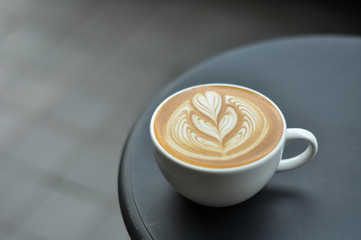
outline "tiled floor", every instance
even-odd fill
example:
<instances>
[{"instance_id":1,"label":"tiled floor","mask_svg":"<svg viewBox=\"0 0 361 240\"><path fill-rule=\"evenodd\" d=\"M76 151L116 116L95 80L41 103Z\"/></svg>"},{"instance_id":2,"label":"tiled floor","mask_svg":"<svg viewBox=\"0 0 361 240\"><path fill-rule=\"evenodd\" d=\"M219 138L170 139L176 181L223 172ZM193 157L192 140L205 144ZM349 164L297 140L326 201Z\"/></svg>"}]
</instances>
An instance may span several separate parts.
<instances>
[{"instance_id":1,"label":"tiled floor","mask_svg":"<svg viewBox=\"0 0 361 240\"><path fill-rule=\"evenodd\" d=\"M117 177L120 153L128 132L141 112L163 86L190 67L209 57L228 49L256 41L297 34L318 33L340 33L361 34L359 11L349 5L328 5L315 1L273 1L263 4L250 1L235 2L227 1L159 1L35 0L0 0L0 239L88 239L129 239L120 212L117 196Z\"/></svg>"}]
</instances>

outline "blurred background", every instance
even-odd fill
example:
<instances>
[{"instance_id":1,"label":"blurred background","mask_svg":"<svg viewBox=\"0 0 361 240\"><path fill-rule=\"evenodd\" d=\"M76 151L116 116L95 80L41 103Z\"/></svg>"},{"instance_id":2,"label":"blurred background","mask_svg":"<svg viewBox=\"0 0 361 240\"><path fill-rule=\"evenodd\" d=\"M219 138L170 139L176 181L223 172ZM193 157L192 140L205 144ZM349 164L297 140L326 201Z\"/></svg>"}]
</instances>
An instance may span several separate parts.
<instances>
[{"instance_id":1,"label":"blurred background","mask_svg":"<svg viewBox=\"0 0 361 240\"><path fill-rule=\"evenodd\" d=\"M127 135L140 114L147 104L164 86L191 67L210 57L229 49L260 41L281 37L308 34L346 34L359 35L361 31L361 15L357 8L344 1L330 4L326 1L193 1L85 0L0 0L0 239L28 240L57 239L129 239L120 212L117 194L117 178L120 154Z\"/></svg>"}]
</instances>

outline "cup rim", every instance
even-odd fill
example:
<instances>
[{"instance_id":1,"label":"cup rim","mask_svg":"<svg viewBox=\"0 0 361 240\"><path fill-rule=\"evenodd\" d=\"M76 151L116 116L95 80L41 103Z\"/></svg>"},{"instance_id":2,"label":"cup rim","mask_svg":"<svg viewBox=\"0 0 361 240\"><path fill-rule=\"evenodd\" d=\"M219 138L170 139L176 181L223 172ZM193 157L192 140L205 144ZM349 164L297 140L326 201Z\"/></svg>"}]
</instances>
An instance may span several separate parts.
<instances>
[{"instance_id":1,"label":"cup rim","mask_svg":"<svg viewBox=\"0 0 361 240\"><path fill-rule=\"evenodd\" d=\"M263 94L257 91L247 87L239 85L227 83L205 83L191 86L177 91L166 98L160 103L154 111L151 118L150 125L150 133L153 146L157 148L160 152L173 162L186 168L198 171L212 173L228 173L241 171L256 167L266 162L276 154L283 145L285 138L287 128L286 123L284 116L282 112L276 104L269 98ZM283 133L281 138L278 143L273 149L272 151L265 156L253 162L244 165L232 167L220 168L212 168L197 166L183 161L178 159L164 149L159 142L155 134L154 127L154 122L158 112L165 103L175 96L181 93L197 87L201 87L204 86L226 86L238 88L246 90L257 94L264 98L272 104L278 111L282 119L283 125Z\"/></svg>"}]
</instances>

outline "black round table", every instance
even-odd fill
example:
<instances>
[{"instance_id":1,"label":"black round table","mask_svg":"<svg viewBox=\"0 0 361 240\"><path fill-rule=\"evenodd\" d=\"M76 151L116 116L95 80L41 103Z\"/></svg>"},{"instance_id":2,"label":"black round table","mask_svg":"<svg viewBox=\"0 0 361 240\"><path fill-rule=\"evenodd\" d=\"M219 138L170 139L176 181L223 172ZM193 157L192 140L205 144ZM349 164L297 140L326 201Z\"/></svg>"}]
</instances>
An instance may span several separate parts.
<instances>
[{"instance_id":1,"label":"black round table","mask_svg":"<svg viewBox=\"0 0 361 240\"><path fill-rule=\"evenodd\" d=\"M122 213L128 231L132 239L183 239L308 239L361 239L361 38L354 36L307 36L274 40L232 50L205 62L184 74L164 89L160 89L159 94L144 112L130 134L123 150L119 172L119 199ZM149 131L149 123L152 113L161 101L175 91L193 85L213 82L223 82L237 84L255 89L269 97L278 105L285 115L288 127L298 127L308 129L316 135L319 143L319 152L313 160L301 168L288 172L275 174L265 188L246 202L228 208L211 208L196 204L178 195L162 176L153 157ZM284 155L291 156L303 150L304 145L296 143L286 148Z\"/></svg>"}]
</instances>

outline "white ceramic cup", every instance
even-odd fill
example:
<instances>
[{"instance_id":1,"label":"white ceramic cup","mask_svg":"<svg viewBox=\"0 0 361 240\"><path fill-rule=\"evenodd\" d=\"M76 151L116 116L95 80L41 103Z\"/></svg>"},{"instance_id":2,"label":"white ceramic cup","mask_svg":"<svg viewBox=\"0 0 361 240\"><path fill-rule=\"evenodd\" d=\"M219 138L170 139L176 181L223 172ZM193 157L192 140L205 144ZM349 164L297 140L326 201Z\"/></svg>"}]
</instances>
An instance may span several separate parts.
<instances>
[{"instance_id":1,"label":"white ceramic cup","mask_svg":"<svg viewBox=\"0 0 361 240\"><path fill-rule=\"evenodd\" d=\"M260 93L248 88L230 84L203 84L206 85L211 85L232 86L251 91L264 97L278 109L283 121L283 134L277 146L266 156L254 162L237 167L216 169L196 166L180 160L168 153L159 143L154 132L154 121L157 113L164 103L179 93L185 91L190 88L179 91L170 96L160 104L153 114L150 124L150 131L155 157L159 168L164 176L177 192L186 198L202 205L217 207L230 206L240 203L250 198L262 189L268 182L275 172L279 172L291 170L300 167L315 156L318 148L317 140L313 134L306 130L298 128L286 128L286 123L283 114L275 104L268 98ZM294 140L302 140L308 143L307 149L299 155L286 159L282 159L282 155L285 145Z\"/></svg>"}]
</instances>

